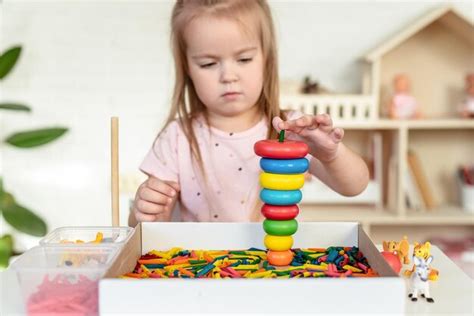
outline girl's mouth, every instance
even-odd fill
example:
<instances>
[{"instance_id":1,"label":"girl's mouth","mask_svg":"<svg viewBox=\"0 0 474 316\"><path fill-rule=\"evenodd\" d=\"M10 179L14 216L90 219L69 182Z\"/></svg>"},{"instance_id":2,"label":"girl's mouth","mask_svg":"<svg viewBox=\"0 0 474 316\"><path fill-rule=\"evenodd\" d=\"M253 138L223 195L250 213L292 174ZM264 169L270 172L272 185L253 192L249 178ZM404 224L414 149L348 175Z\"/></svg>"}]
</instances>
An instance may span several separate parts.
<instances>
[{"instance_id":1,"label":"girl's mouth","mask_svg":"<svg viewBox=\"0 0 474 316\"><path fill-rule=\"evenodd\" d=\"M223 97L223 98L227 100L234 100L238 98L241 94L242 93L236 92L227 92L221 96Z\"/></svg>"}]
</instances>

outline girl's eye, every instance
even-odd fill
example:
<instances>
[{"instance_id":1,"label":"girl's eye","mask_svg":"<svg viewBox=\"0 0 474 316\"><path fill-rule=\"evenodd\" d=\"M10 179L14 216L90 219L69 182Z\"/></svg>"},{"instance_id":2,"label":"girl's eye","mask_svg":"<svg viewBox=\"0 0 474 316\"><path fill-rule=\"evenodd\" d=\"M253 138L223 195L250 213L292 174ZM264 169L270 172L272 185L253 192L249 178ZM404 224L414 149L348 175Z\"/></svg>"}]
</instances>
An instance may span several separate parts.
<instances>
[{"instance_id":1,"label":"girl's eye","mask_svg":"<svg viewBox=\"0 0 474 316\"><path fill-rule=\"evenodd\" d=\"M200 68L205 68L203 69L209 68L215 65L217 63L211 62L213 63L209 63L201 65L200 64Z\"/></svg>"},{"instance_id":2,"label":"girl's eye","mask_svg":"<svg viewBox=\"0 0 474 316\"><path fill-rule=\"evenodd\" d=\"M238 62L244 63L248 63L252 61L252 58L242 58L238 60L240 61Z\"/></svg>"}]
</instances>

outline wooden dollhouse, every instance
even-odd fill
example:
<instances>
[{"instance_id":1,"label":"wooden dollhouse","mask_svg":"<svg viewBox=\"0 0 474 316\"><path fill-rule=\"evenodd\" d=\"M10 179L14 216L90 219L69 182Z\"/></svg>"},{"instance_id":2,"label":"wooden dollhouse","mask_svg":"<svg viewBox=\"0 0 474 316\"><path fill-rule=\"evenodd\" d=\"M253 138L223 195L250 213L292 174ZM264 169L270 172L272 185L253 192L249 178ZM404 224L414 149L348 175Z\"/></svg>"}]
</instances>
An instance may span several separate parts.
<instances>
[{"instance_id":1,"label":"wooden dollhouse","mask_svg":"<svg viewBox=\"0 0 474 316\"><path fill-rule=\"evenodd\" d=\"M406 73L411 77L415 97L421 105L425 118L434 119L443 119L455 117L457 104L462 101L463 77L467 71L474 71L474 24L454 8L450 6L443 6L425 15L412 24L405 28L371 51L363 58L366 64L363 79L363 89L362 94L347 95L324 95L286 94L282 95L281 103L284 108L295 109L314 114L329 113L336 122L351 124L373 122L385 117L387 100L391 90L391 82L394 76L399 73Z\"/></svg>"},{"instance_id":2,"label":"wooden dollhouse","mask_svg":"<svg viewBox=\"0 0 474 316\"><path fill-rule=\"evenodd\" d=\"M474 24L450 6L445 6L434 10L374 49L365 56L365 60L368 64L367 71L364 77L364 92L373 95L378 102L377 117L384 117L388 98L391 92L392 79L399 73L405 73L411 78L414 95L421 107L423 115L426 119L443 119L457 117L456 109L462 99L463 85L463 78L468 71L474 70Z\"/></svg>"},{"instance_id":3,"label":"wooden dollhouse","mask_svg":"<svg viewBox=\"0 0 474 316\"><path fill-rule=\"evenodd\" d=\"M313 196L303 202L302 220L359 220L376 241L379 232L387 239L392 233L394 239L399 238L402 230L413 239L428 237L435 226L439 232L455 230L457 234L468 234L474 225L472 214L464 212L460 204L455 175L458 165L474 162L474 120L458 118L457 111L463 96L464 77L469 72L474 72L474 23L451 6L441 6L421 17L391 37L364 56L365 66L362 94L352 95L282 94L281 103L283 108L294 109L311 114L329 113L336 124L346 130L345 142L352 148L363 155L369 147L374 147L374 135L382 139L372 156L374 177L370 185L375 187L374 193L360 205L353 199L334 198L332 204L327 196L320 199L313 197L323 190L311 189L310 184L305 185ZM393 77L399 73L405 73L411 78L413 95L419 103L423 117L419 119L399 120L387 118L387 103L390 97ZM406 206L408 164L407 159L409 150L415 150L433 197L435 207L414 210Z\"/></svg>"}]
</instances>

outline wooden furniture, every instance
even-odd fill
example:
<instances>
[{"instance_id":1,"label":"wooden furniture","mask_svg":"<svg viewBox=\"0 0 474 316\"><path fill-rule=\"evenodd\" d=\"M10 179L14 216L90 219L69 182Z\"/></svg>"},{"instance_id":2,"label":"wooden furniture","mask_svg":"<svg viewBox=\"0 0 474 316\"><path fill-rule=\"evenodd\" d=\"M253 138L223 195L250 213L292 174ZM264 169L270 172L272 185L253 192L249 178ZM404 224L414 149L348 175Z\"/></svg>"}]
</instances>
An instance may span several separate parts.
<instances>
[{"instance_id":1,"label":"wooden furniture","mask_svg":"<svg viewBox=\"0 0 474 316\"><path fill-rule=\"evenodd\" d=\"M363 155L367 152L370 135L376 132L381 134L383 139L382 170L382 203L363 205L353 203L342 205L332 204L305 204L303 198L301 220L358 220L377 243L391 239L396 240L407 234L412 241L421 241L440 234L448 234L453 237L472 235L474 215L463 211L459 203L458 188L456 181L456 170L460 164L474 163L474 120L460 119L457 111L462 98L465 73L474 70L474 24L450 6L442 6L418 19L367 54L364 58L366 66L362 81L363 85L362 94L348 95L303 95L293 91L282 94L281 102L282 108L298 110L310 114L329 113L337 126L342 127L347 131L344 141L350 148ZM391 81L397 73L407 73L412 80L413 94L420 105L424 117L416 120L393 120L385 118L390 93ZM416 153L437 206L431 209L412 210L406 206L408 164L407 157L409 149Z\"/></svg>"}]
</instances>

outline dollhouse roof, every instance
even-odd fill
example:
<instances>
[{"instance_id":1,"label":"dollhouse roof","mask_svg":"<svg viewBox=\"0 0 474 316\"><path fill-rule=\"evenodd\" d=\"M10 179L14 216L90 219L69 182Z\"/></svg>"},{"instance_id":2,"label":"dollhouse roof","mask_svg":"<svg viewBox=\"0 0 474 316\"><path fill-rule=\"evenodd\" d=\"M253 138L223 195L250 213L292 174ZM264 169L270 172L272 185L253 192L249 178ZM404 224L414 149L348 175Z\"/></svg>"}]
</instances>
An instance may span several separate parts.
<instances>
[{"instance_id":1,"label":"dollhouse roof","mask_svg":"<svg viewBox=\"0 0 474 316\"><path fill-rule=\"evenodd\" d=\"M365 56L365 60L369 62L373 62L381 57L391 50L411 37L418 32L422 30L435 21L439 21L446 27L459 34L467 41L474 45L474 23L460 13L454 8L450 6L442 6L432 11L418 19L418 20L395 35L374 49Z\"/></svg>"}]
</instances>

